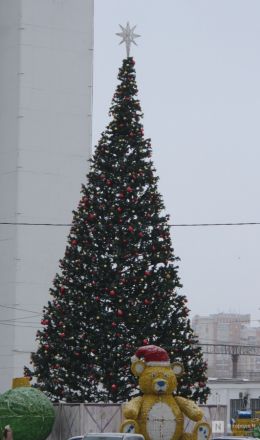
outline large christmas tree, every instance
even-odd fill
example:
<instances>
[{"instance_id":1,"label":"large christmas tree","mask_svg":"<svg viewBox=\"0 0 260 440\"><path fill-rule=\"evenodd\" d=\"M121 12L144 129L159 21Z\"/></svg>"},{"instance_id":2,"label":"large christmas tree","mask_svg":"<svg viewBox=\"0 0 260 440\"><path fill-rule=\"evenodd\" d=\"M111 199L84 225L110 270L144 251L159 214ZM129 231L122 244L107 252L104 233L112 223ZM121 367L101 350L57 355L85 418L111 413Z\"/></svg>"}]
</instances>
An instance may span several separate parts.
<instances>
[{"instance_id":1,"label":"large christmas tree","mask_svg":"<svg viewBox=\"0 0 260 440\"><path fill-rule=\"evenodd\" d=\"M209 390L206 384L206 366L203 361L201 349L196 345L197 341L190 326L186 297L176 292L181 286L177 272L178 268L171 243L168 216L164 214L164 204L158 190L154 167L151 158L151 141L144 138L141 107L137 97L134 61L132 57L126 57L119 71L119 84L114 95L110 111L111 121L101 136L92 160L87 184L82 186L82 196L77 209L73 213L73 220L64 257L60 262L61 271L56 276L50 292L52 299L44 309L43 327L37 334L39 345L37 352L32 355L32 372L26 367L26 374L36 376L38 387L54 399L60 400L90 402L107 401L118 402L127 400L134 392L135 381L130 371L130 359L137 347L147 344L155 344L167 349L172 359L183 361L185 373L180 382L178 393L202 402L206 400Z\"/></svg>"}]
</instances>

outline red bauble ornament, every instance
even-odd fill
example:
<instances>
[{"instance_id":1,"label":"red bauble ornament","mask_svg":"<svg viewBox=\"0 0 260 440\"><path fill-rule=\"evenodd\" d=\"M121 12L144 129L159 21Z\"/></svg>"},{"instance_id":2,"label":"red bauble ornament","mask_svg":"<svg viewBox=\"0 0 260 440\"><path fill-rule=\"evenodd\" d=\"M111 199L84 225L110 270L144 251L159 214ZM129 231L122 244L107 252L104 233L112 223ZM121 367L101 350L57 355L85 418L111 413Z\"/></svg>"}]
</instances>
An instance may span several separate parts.
<instances>
[{"instance_id":1,"label":"red bauble ornament","mask_svg":"<svg viewBox=\"0 0 260 440\"><path fill-rule=\"evenodd\" d=\"M129 226L128 229L128 231L132 233L133 231L134 233L134 228L131 226Z\"/></svg>"},{"instance_id":2,"label":"red bauble ornament","mask_svg":"<svg viewBox=\"0 0 260 440\"><path fill-rule=\"evenodd\" d=\"M97 295L95 298L96 301L99 301L100 299L99 295L98 297Z\"/></svg>"},{"instance_id":3,"label":"red bauble ornament","mask_svg":"<svg viewBox=\"0 0 260 440\"><path fill-rule=\"evenodd\" d=\"M147 276L151 275L151 272L150 271L146 271L145 270L144 275Z\"/></svg>"},{"instance_id":4,"label":"red bauble ornament","mask_svg":"<svg viewBox=\"0 0 260 440\"><path fill-rule=\"evenodd\" d=\"M76 241L75 239L71 241L72 246L76 246L78 244L77 239Z\"/></svg>"},{"instance_id":5,"label":"red bauble ornament","mask_svg":"<svg viewBox=\"0 0 260 440\"><path fill-rule=\"evenodd\" d=\"M122 317L124 314L123 310L119 309L118 309L116 313L118 315L116 316Z\"/></svg>"},{"instance_id":6,"label":"red bauble ornament","mask_svg":"<svg viewBox=\"0 0 260 440\"><path fill-rule=\"evenodd\" d=\"M144 233L143 235L143 232L139 232L138 234L140 238L143 237Z\"/></svg>"},{"instance_id":7,"label":"red bauble ornament","mask_svg":"<svg viewBox=\"0 0 260 440\"><path fill-rule=\"evenodd\" d=\"M205 388L205 383L201 382L199 382L199 387L203 388L204 386Z\"/></svg>"},{"instance_id":8,"label":"red bauble ornament","mask_svg":"<svg viewBox=\"0 0 260 440\"><path fill-rule=\"evenodd\" d=\"M117 327L117 324L115 322L111 322L113 323L111 324L113 328Z\"/></svg>"},{"instance_id":9,"label":"red bauble ornament","mask_svg":"<svg viewBox=\"0 0 260 440\"><path fill-rule=\"evenodd\" d=\"M95 214L93 213L89 213L88 217L86 218L91 221L95 219Z\"/></svg>"},{"instance_id":10,"label":"red bauble ornament","mask_svg":"<svg viewBox=\"0 0 260 440\"><path fill-rule=\"evenodd\" d=\"M49 345L47 344L46 344L42 346L45 348L43 349L48 350L49 349Z\"/></svg>"},{"instance_id":11,"label":"red bauble ornament","mask_svg":"<svg viewBox=\"0 0 260 440\"><path fill-rule=\"evenodd\" d=\"M63 332L64 333L60 333L60 337L63 337L61 338L65 337L65 333Z\"/></svg>"},{"instance_id":12,"label":"red bauble ornament","mask_svg":"<svg viewBox=\"0 0 260 440\"><path fill-rule=\"evenodd\" d=\"M112 185L112 181L109 179L107 179L106 183L109 187L110 186Z\"/></svg>"},{"instance_id":13,"label":"red bauble ornament","mask_svg":"<svg viewBox=\"0 0 260 440\"><path fill-rule=\"evenodd\" d=\"M145 338L143 341L144 346L145 345L148 345L149 344L149 340Z\"/></svg>"},{"instance_id":14,"label":"red bauble ornament","mask_svg":"<svg viewBox=\"0 0 260 440\"><path fill-rule=\"evenodd\" d=\"M145 305L149 305L150 304L150 300L146 299L144 299L144 303Z\"/></svg>"},{"instance_id":15,"label":"red bauble ornament","mask_svg":"<svg viewBox=\"0 0 260 440\"><path fill-rule=\"evenodd\" d=\"M63 294L65 293L65 288L66 287L62 286L60 288L60 293Z\"/></svg>"},{"instance_id":16,"label":"red bauble ornament","mask_svg":"<svg viewBox=\"0 0 260 440\"><path fill-rule=\"evenodd\" d=\"M122 199L124 198L124 194L123 193L119 193L119 198Z\"/></svg>"},{"instance_id":17,"label":"red bauble ornament","mask_svg":"<svg viewBox=\"0 0 260 440\"><path fill-rule=\"evenodd\" d=\"M116 391L117 389L117 385L116 384L112 384L111 387L111 389L112 391Z\"/></svg>"},{"instance_id":18,"label":"red bauble ornament","mask_svg":"<svg viewBox=\"0 0 260 440\"><path fill-rule=\"evenodd\" d=\"M116 291L115 290L111 290L110 292L109 290L109 295L112 297L116 296Z\"/></svg>"},{"instance_id":19,"label":"red bauble ornament","mask_svg":"<svg viewBox=\"0 0 260 440\"><path fill-rule=\"evenodd\" d=\"M118 207L117 210L120 214L122 212L122 208L120 207Z\"/></svg>"},{"instance_id":20,"label":"red bauble ornament","mask_svg":"<svg viewBox=\"0 0 260 440\"><path fill-rule=\"evenodd\" d=\"M134 190L129 186L128 186L126 190L126 191L130 193L131 192Z\"/></svg>"}]
</instances>

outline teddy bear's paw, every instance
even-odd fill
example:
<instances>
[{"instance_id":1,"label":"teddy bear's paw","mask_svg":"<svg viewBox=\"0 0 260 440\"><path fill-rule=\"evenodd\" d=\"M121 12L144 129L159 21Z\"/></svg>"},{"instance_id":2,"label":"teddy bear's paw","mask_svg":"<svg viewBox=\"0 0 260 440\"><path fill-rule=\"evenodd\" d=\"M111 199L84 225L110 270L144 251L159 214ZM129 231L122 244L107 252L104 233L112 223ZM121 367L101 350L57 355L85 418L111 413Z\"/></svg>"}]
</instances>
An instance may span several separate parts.
<instances>
[{"instance_id":1,"label":"teddy bear's paw","mask_svg":"<svg viewBox=\"0 0 260 440\"><path fill-rule=\"evenodd\" d=\"M139 431L139 427L137 422L133 420L127 420L123 422L120 429L120 432L127 433L138 433Z\"/></svg>"},{"instance_id":2,"label":"teddy bear's paw","mask_svg":"<svg viewBox=\"0 0 260 440\"><path fill-rule=\"evenodd\" d=\"M196 440L208 440L211 434L211 429L209 424L205 422L198 422L195 426L193 432L193 439Z\"/></svg>"}]
</instances>

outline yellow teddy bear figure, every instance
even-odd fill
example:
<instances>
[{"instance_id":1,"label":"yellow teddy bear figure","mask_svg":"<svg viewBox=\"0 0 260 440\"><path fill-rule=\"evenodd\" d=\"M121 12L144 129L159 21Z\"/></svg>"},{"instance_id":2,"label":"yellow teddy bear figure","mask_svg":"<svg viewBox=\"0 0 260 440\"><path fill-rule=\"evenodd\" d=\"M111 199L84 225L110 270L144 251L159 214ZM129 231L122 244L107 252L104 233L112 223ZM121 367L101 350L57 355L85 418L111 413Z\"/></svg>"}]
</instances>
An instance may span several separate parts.
<instances>
[{"instance_id":1,"label":"yellow teddy bear figure","mask_svg":"<svg viewBox=\"0 0 260 440\"><path fill-rule=\"evenodd\" d=\"M177 377L181 375L183 371L183 367L181 363L177 362L170 364L168 353L162 348L152 345L147 345L138 349L132 360L131 370L134 375L139 378L139 386L144 396L137 396L125 404L123 413L126 419L122 424L120 428L121 432L136 433L144 434L145 440L208 440L211 433L210 425L202 420L203 416L202 410L192 401L182 397L172 395L177 387ZM184 433L184 415L196 422L192 432L188 433Z\"/></svg>"}]
</instances>

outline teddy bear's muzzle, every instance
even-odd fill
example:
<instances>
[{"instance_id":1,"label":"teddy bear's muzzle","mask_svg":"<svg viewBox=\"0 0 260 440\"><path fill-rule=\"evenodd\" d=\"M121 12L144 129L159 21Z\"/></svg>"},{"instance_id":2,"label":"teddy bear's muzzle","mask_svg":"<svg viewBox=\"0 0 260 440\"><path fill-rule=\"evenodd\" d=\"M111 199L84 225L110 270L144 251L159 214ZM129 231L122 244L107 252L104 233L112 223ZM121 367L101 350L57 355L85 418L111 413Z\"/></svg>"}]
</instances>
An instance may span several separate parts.
<instances>
[{"instance_id":1,"label":"teddy bear's muzzle","mask_svg":"<svg viewBox=\"0 0 260 440\"><path fill-rule=\"evenodd\" d=\"M162 393L166 392L167 388L167 381L163 379L157 378L153 383L153 388L156 393Z\"/></svg>"}]
</instances>

